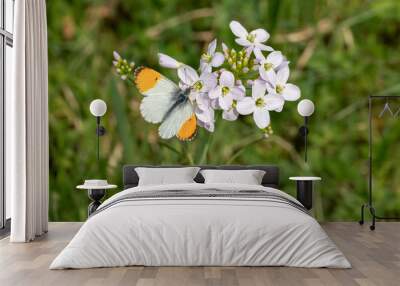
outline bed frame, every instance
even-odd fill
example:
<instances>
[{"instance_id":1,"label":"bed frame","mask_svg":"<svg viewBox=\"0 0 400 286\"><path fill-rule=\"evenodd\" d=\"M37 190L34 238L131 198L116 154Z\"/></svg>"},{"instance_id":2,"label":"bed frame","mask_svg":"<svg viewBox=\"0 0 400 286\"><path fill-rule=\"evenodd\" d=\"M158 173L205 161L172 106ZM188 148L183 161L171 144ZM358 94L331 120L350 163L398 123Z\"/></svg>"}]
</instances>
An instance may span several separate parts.
<instances>
[{"instance_id":1,"label":"bed frame","mask_svg":"<svg viewBox=\"0 0 400 286\"><path fill-rule=\"evenodd\" d=\"M233 170L243 170L254 169L267 171L263 178L262 183L263 186L275 188L279 188L279 169L277 166L267 165L254 165L249 166L233 165L228 165L216 166L210 165L202 166L198 165L202 169L210 169ZM138 185L139 178L135 170L136 167L160 167L164 168L171 167L184 167L186 166L168 165L163 166L145 165L125 165L123 168L123 183L124 189L135 187ZM199 183L204 183L204 179L200 173L198 173L194 180Z\"/></svg>"}]
</instances>

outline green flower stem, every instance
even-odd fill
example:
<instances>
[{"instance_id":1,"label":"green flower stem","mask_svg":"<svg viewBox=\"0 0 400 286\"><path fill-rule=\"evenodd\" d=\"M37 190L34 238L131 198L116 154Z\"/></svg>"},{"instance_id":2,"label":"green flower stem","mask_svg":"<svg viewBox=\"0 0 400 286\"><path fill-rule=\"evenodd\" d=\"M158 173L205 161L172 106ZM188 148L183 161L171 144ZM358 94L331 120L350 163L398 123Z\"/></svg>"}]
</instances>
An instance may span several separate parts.
<instances>
[{"instance_id":1,"label":"green flower stem","mask_svg":"<svg viewBox=\"0 0 400 286\"><path fill-rule=\"evenodd\" d=\"M230 164L235 161L236 158L241 155L241 154L246 148L259 142L265 140L265 139L264 135L260 135L258 134L248 139L246 139L242 141L237 144L237 147L234 148L233 153L230 158L226 163L226 164Z\"/></svg>"},{"instance_id":2,"label":"green flower stem","mask_svg":"<svg viewBox=\"0 0 400 286\"><path fill-rule=\"evenodd\" d=\"M214 133L208 132L207 131L208 137L208 138L204 145L203 146L201 153L201 155L198 161L197 162L198 165L202 165L207 163L208 152L211 145L212 144L213 136Z\"/></svg>"},{"instance_id":3,"label":"green flower stem","mask_svg":"<svg viewBox=\"0 0 400 286\"><path fill-rule=\"evenodd\" d=\"M164 147L174 152L180 156L182 156L182 152L177 149L164 141L159 141L160 146Z\"/></svg>"}]
</instances>

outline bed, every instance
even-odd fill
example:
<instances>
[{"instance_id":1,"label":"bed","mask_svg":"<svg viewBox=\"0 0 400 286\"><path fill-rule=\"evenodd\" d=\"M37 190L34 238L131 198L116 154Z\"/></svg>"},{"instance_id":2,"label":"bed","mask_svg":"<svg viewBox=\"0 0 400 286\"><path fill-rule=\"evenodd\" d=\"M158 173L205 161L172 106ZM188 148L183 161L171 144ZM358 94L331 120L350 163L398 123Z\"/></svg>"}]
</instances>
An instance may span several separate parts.
<instances>
[{"instance_id":1,"label":"bed","mask_svg":"<svg viewBox=\"0 0 400 286\"><path fill-rule=\"evenodd\" d=\"M330 239L318 223L298 201L291 196L279 190L279 169L275 166L198 166L203 170L207 169L240 170L265 170L260 185L252 185L232 183L205 183L202 175L198 172L193 183L143 186L138 186L139 178L135 168L144 166L127 165L123 169L124 190L106 200L99 208L84 224L72 240L50 265L50 269L112 267L136 265L153 266L273 266L351 268L350 264L343 254Z\"/></svg>"}]
</instances>

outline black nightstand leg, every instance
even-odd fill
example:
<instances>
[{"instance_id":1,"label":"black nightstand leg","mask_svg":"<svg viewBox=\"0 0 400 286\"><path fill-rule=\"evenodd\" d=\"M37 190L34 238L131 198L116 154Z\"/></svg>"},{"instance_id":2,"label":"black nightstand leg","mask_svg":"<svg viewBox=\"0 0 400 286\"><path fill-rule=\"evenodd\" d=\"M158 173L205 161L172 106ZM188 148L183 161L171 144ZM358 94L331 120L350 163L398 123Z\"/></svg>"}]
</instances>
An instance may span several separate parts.
<instances>
[{"instance_id":1,"label":"black nightstand leg","mask_svg":"<svg viewBox=\"0 0 400 286\"><path fill-rule=\"evenodd\" d=\"M88 216L89 216L94 212L95 212L97 208L101 205L101 200L104 196L105 194L105 190L103 189L94 189L92 190L88 190L88 197L93 201L89 204L88 209Z\"/></svg>"},{"instance_id":2,"label":"black nightstand leg","mask_svg":"<svg viewBox=\"0 0 400 286\"><path fill-rule=\"evenodd\" d=\"M301 202L304 206L308 210L312 209L313 203L313 181L312 181L306 180L308 181L297 181L297 200Z\"/></svg>"}]
</instances>

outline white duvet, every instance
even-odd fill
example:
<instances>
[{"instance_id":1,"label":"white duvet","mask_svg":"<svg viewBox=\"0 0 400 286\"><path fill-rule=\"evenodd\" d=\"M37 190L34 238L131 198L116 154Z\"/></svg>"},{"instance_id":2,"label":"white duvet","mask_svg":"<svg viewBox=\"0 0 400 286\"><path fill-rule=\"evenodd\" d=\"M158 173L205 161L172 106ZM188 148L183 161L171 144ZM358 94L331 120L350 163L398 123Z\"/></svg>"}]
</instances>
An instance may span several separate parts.
<instances>
[{"instance_id":1,"label":"white duvet","mask_svg":"<svg viewBox=\"0 0 400 286\"><path fill-rule=\"evenodd\" d=\"M331 240L313 217L290 205L256 198L209 198L188 197L184 198L158 198L124 201L112 205L89 218L72 240L51 264L50 269L106 267L135 265L158 266L278 266L351 268L350 264L341 252ZM173 190L196 190L203 191L208 189L221 190L261 190L283 196L295 202L294 198L276 189L253 185L209 184L194 184L136 187L120 192L104 202L100 208L133 192Z\"/></svg>"}]
</instances>

